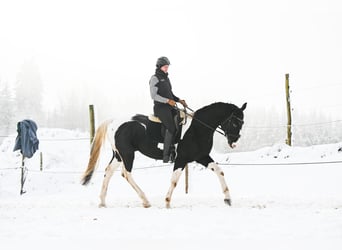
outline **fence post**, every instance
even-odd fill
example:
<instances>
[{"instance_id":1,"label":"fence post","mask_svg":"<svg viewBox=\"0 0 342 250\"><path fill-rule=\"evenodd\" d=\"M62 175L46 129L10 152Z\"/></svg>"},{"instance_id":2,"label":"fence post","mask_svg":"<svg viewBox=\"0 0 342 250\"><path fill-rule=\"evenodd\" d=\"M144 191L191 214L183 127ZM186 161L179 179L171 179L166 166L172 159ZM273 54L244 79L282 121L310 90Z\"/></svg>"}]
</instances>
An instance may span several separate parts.
<instances>
[{"instance_id":1,"label":"fence post","mask_svg":"<svg viewBox=\"0 0 342 250\"><path fill-rule=\"evenodd\" d=\"M287 115L287 121L288 119L287 126L287 135L286 144L290 146L292 145L291 139L292 137L292 133L291 128L292 124L291 109L290 100L289 83L289 75L288 72L285 76L285 81L286 97Z\"/></svg>"},{"instance_id":2,"label":"fence post","mask_svg":"<svg viewBox=\"0 0 342 250\"><path fill-rule=\"evenodd\" d=\"M95 126L94 109L94 105L89 105L89 109L90 123L90 144L92 144L94 138L95 132Z\"/></svg>"},{"instance_id":3,"label":"fence post","mask_svg":"<svg viewBox=\"0 0 342 250\"><path fill-rule=\"evenodd\" d=\"M44 153L40 152L40 171L43 171L43 154Z\"/></svg>"},{"instance_id":4,"label":"fence post","mask_svg":"<svg viewBox=\"0 0 342 250\"><path fill-rule=\"evenodd\" d=\"M189 183L188 178L189 180L189 173L188 164L186 164L185 169L185 193L188 194L188 189Z\"/></svg>"}]
</instances>

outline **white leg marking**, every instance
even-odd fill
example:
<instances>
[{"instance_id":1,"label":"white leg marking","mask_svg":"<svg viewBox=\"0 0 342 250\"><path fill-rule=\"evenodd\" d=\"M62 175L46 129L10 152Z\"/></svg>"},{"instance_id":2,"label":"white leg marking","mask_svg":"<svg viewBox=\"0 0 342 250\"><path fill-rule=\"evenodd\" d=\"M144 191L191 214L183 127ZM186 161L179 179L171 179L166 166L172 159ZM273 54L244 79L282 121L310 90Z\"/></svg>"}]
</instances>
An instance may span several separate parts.
<instances>
[{"instance_id":1,"label":"white leg marking","mask_svg":"<svg viewBox=\"0 0 342 250\"><path fill-rule=\"evenodd\" d=\"M208 167L209 169L215 172L219 179L223 192L225 196L225 200L226 202L230 202L230 195L228 187L224 178L224 174L220 167L215 163L213 162L208 165Z\"/></svg>"},{"instance_id":2,"label":"white leg marking","mask_svg":"<svg viewBox=\"0 0 342 250\"><path fill-rule=\"evenodd\" d=\"M177 184L182 173L182 169L178 168L180 169L175 170L172 175L171 181L171 185L167 193L165 201L166 201L166 207L169 208L170 208L171 197L174 190L177 185Z\"/></svg>"},{"instance_id":3,"label":"white leg marking","mask_svg":"<svg viewBox=\"0 0 342 250\"><path fill-rule=\"evenodd\" d=\"M105 171L105 174L102 186L100 197L100 202L99 207L106 207L106 203L105 200L107 193L109 183L112 176L116 169L119 167L120 163L121 162L116 161L116 159L114 159L114 161L109 165L107 167Z\"/></svg>"},{"instance_id":4,"label":"white leg marking","mask_svg":"<svg viewBox=\"0 0 342 250\"><path fill-rule=\"evenodd\" d=\"M136 183L133 178L131 173L127 172L127 171L123 166L123 176L133 188L137 193L142 200L143 201L143 205L146 209L147 208L151 206L149 202L144 193Z\"/></svg>"}]
</instances>

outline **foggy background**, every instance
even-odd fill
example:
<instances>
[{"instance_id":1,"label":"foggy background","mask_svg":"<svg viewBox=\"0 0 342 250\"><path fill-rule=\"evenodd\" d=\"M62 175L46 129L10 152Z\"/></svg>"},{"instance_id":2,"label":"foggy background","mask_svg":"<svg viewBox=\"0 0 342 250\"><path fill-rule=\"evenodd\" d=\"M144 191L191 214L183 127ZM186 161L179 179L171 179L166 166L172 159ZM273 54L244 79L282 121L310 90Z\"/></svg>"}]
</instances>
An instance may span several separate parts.
<instances>
[{"instance_id":1,"label":"foggy background","mask_svg":"<svg viewBox=\"0 0 342 250\"><path fill-rule=\"evenodd\" d=\"M169 71L174 93L185 100L191 108L197 109L216 101L230 102L239 106L248 101L240 150L249 150L286 141L285 73L290 73L291 102L293 113L293 145L304 145L342 141L342 102L340 95L342 88L342 3L337 0L291 0L287 1L267 0L243 0L179 1L136 0L120 1L37 1L0 0L0 139L16 132L16 122L28 118L35 120L39 127L52 127L89 130L88 105L95 104L97 124L108 118L125 119L137 113L151 114L153 105L150 97L148 82L155 69L157 57L166 56L172 61ZM216 136L216 150L226 150L226 140Z\"/></svg>"}]
</instances>

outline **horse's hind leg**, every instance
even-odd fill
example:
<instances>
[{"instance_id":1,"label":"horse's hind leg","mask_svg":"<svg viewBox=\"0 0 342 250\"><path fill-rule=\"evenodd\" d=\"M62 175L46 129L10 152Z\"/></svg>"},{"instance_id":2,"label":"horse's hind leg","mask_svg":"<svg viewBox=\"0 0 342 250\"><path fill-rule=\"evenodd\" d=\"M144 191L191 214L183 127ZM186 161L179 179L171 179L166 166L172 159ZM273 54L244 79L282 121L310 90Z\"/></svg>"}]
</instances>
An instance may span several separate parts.
<instances>
[{"instance_id":1,"label":"horse's hind leg","mask_svg":"<svg viewBox=\"0 0 342 250\"><path fill-rule=\"evenodd\" d=\"M106 207L106 203L105 201L107 193L109 183L111 178L113 174L120 165L123 162L121 162L114 158L115 156L115 152L113 152L113 157L106 168L103 182L100 197L100 202L99 207Z\"/></svg>"},{"instance_id":2,"label":"horse's hind leg","mask_svg":"<svg viewBox=\"0 0 342 250\"><path fill-rule=\"evenodd\" d=\"M123 168L124 173L123 175L128 182L133 188L137 193L142 200L143 201L143 205L145 208L149 208L151 206L144 193L136 183L133 178L131 173L126 170Z\"/></svg>"},{"instance_id":3,"label":"horse's hind leg","mask_svg":"<svg viewBox=\"0 0 342 250\"><path fill-rule=\"evenodd\" d=\"M151 206L144 193L136 183L133 178L131 172L133 165L134 156L134 152L128 152L123 155L121 154L124 163L124 167L122 169L122 175L128 182L133 188L137 193L142 200L143 201L143 205L146 209L147 208Z\"/></svg>"}]
</instances>

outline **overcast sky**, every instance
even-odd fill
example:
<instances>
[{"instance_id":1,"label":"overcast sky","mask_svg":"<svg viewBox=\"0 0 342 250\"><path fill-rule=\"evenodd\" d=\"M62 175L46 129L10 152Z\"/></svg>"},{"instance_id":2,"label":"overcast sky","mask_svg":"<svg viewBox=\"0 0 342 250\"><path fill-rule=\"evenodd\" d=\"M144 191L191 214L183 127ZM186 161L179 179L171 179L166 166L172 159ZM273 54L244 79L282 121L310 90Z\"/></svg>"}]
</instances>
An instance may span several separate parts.
<instances>
[{"instance_id":1,"label":"overcast sky","mask_svg":"<svg viewBox=\"0 0 342 250\"><path fill-rule=\"evenodd\" d=\"M197 108L215 101L228 101L241 106L246 100L250 107L276 107L283 109L285 104L284 87L285 73L290 73L290 84L292 91L292 101L296 112L312 110L321 110L341 118L342 102L341 94L342 90L342 2L338 0L291 0L287 1L267 0L210 0L205 1L165 0L85 1L63 0L55 1L43 0L18 1L14 0L0 0L0 78L6 81L14 82L17 74L24 61L33 59L38 65L46 91L46 104L53 106L57 98L64 93L76 92L80 95L90 96L90 103L100 99L117 100L121 107L126 106L130 112L150 112L152 108L148 85L149 78L154 73L156 59L160 56L168 56L171 62L170 76L175 94L187 100L190 107Z\"/></svg>"}]
</instances>

